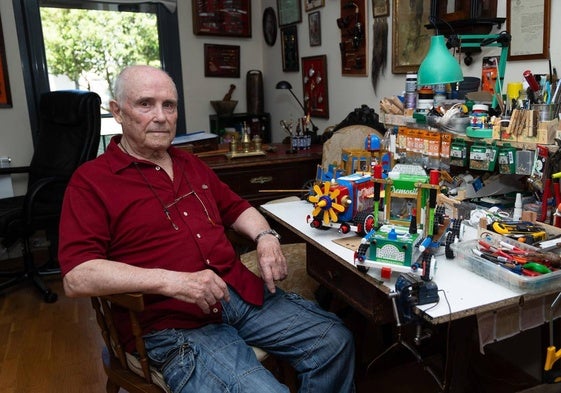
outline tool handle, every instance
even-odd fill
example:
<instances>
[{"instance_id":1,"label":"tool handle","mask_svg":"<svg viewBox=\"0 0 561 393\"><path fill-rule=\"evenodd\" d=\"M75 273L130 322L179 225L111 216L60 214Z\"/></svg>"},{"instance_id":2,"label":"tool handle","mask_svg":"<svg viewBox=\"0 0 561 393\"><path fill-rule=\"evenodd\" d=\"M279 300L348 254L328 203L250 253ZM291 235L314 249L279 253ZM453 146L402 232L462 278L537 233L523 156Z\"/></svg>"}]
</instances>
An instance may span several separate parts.
<instances>
[{"instance_id":1,"label":"tool handle","mask_svg":"<svg viewBox=\"0 0 561 393\"><path fill-rule=\"evenodd\" d=\"M524 71L523 75L526 81L528 82L529 86L532 90L532 91L536 92L540 90L540 87L532 72L529 70L525 70L527 71Z\"/></svg>"}]
</instances>

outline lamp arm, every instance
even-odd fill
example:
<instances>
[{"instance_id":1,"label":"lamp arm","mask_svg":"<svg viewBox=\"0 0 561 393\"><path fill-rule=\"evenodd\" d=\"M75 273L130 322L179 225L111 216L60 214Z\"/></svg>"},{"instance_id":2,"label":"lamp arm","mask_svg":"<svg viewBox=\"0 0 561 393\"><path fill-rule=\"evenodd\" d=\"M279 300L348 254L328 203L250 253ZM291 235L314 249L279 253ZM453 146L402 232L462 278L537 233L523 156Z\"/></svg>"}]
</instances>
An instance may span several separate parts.
<instances>
[{"instance_id":1,"label":"lamp arm","mask_svg":"<svg viewBox=\"0 0 561 393\"><path fill-rule=\"evenodd\" d=\"M302 103L294 93L292 89L288 89L289 91L298 103L302 109L305 115L307 116L306 110ZM315 125L310 116L309 120L312 126L314 132L316 132L318 131L318 127Z\"/></svg>"},{"instance_id":2,"label":"lamp arm","mask_svg":"<svg viewBox=\"0 0 561 393\"><path fill-rule=\"evenodd\" d=\"M306 111L305 108L302 103L294 93L292 89L288 89L289 91L298 103L306 115Z\"/></svg>"}]
</instances>

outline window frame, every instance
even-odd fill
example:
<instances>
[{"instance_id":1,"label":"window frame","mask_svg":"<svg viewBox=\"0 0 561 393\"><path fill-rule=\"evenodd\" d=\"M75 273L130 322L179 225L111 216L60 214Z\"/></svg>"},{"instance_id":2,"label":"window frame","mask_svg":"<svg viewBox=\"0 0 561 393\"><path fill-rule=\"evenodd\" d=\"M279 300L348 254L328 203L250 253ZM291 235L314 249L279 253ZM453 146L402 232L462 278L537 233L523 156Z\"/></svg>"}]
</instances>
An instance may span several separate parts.
<instances>
[{"instance_id":1,"label":"window frame","mask_svg":"<svg viewBox=\"0 0 561 393\"><path fill-rule=\"evenodd\" d=\"M13 0L13 4L15 19L23 22L16 24L21 61L33 143L37 141L39 122L39 99L41 94L50 90L41 21L39 0ZM163 69L170 74L177 86L178 96L178 119L177 128L178 132L185 133L186 128L181 59L180 55L179 34L177 10L172 14L161 4L155 4L158 23L158 29L160 52L160 58ZM73 8L86 8L86 0L72 0ZM130 4L122 3L123 7L130 7ZM114 4L119 4L118 0ZM80 7L82 3L85 7Z\"/></svg>"}]
</instances>

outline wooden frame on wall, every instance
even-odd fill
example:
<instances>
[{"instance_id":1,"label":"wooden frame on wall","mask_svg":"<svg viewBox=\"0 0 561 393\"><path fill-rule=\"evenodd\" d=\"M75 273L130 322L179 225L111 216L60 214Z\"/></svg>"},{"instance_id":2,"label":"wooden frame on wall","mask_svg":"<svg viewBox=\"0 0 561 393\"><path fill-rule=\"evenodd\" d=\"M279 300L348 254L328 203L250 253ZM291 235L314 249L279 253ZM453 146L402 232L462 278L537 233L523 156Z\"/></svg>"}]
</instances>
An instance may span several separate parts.
<instances>
[{"instance_id":1,"label":"wooden frame on wall","mask_svg":"<svg viewBox=\"0 0 561 393\"><path fill-rule=\"evenodd\" d=\"M277 6L279 27L287 26L296 23L300 23L302 20L302 15L301 0L277 0Z\"/></svg>"},{"instance_id":2,"label":"wooden frame on wall","mask_svg":"<svg viewBox=\"0 0 561 393\"><path fill-rule=\"evenodd\" d=\"M315 11L308 14L309 36L309 43L311 47L316 46L321 46L321 16L319 11Z\"/></svg>"},{"instance_id":3,"label":"wooden frame on wall","mask_svg":"<svg viewBox=\"0 0 561 393\"><path fill-rule=\"evenodd\" d=\"M340 30L341 38L339 45L341 57L341 69L342 75L349 76L367 76L368 56L367 47L368 49L368 39L367 6L366 0L355 0L350 3L345 1L341 1L340 8L340 18L337 19L337 24Z\"/></svg>"},{"instance_id":4,"label":"wooden frame on wall","mask_svg":"<svg viewBox=\"0 0 561 393\"><path fill-rule=\"evenodd\" d=\"M315 9L322 7L324 7L325 3L325 0L305 0L305 11L308 12Z\"/></svg>"},{"instance_id":5,"label":"wooden frame on wall","mask_svg":"<svg viewBox=\"0 0 561 393\"><path fill-rule=\"evenodd\" d=\"M304 100L303 100L306 113L313 117L329 118L328 80L327 69L327 55L319 55L317 56L302 57L302 76Z\"/></svg>"},{"instance_id":6,"label":"wooden frame on wall","mask_svg":"<svg viewBox=\"0 0 561 393\"><path fill-rule=\"evenodd\" d=\"M240 46L226 45L204 44L204 55L205 77L219 77L240 78Z\"/></svg>"},{"instance_id":7,"label":"wooden frame on wall","mask_svg":"<svg viewBox=\"0 0 561 393\"><path fill-rule=\"evenodd\" d=\"M295 72L299 71L299 57L298 44L297 25L290 25L285 27L281 28L281 39L282 61L282 67L284 72Z\"/></svg>"},{"instance_id":8,"label":"wooden frame on wall","mask_svg":"<svg viewBox=\"0 0 561 393\"><path fill-rule=\"evenodd\" d=\"M430 38L433 33L424 27L424 21L428 21L431 14L431 0L422 0L411 2L408 0L393 0L392 33L392 73L397 74L404 74L408 72L416 72L428 51L430 44Z\"/></svg>"},{"instance_id":9,"label":"wooden frame on wall","mask_svg":"<svg viewBox=\"0 0 561 393\"><path fill-rule=\"evenodd\" d=\"M9 81L7 65L6 56L5 46L1 21L0 17L0 108L12 108L12 101Z\"/></svg>"},{"instance_id":10,"label":"wooden frame on wall","mask_svg":"<svg viewBox=\"0 0 561 393\"><path fill-rule=\"evenodd\" d=\"M511 35L511 40L508 53L508 61L516 60L549 59L551 7L551 0L532 0L518 1L507 0L507 30Z\"/></svg>"},{"instance_id":11,"label":"wooden frame on wall","mask_svg":"<svg viewBox=\"0 0 561 393\"><path fill-rule=\"evenodd\" d=\"M252 37L251 26L251 4L250 0L237 0L237 6L229 8L222 6L223 1L215 0L202 1L192 1L193 27L194 35L228 36L237 37Z\"/></svg>"}]
</instances>

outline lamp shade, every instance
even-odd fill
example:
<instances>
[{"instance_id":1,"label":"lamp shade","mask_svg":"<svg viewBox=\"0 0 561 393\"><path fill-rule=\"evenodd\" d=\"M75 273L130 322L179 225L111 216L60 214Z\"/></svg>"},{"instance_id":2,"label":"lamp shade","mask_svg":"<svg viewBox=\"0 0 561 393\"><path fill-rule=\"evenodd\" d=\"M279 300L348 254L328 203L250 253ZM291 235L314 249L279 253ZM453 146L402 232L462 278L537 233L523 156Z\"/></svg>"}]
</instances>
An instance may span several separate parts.
<instances>
[{"instance_id":1,"label":"lamp shade","mask_svg":"<svg viewBox=\"0 0 561 393\"><path fill-rule=\"evenodd\" d=\"M451 83L458 82L463 80L463 74L459 63L449 51L445 43L444 36L440 35L431 36L431 44L428 52L421 64L418 71L418 85L430 85Z\"/></svg>"},{"instance_id":2,"label":"lamp shade","mask_svg":"<svg viewBox=\"0 0 561 393\"><path fill-rule=\"evenodd\" d=\"M292 88L291 84L287 81L279 81L276 86L276 89L286 89L291 90Z\"/></svg>"}]
</instances>

